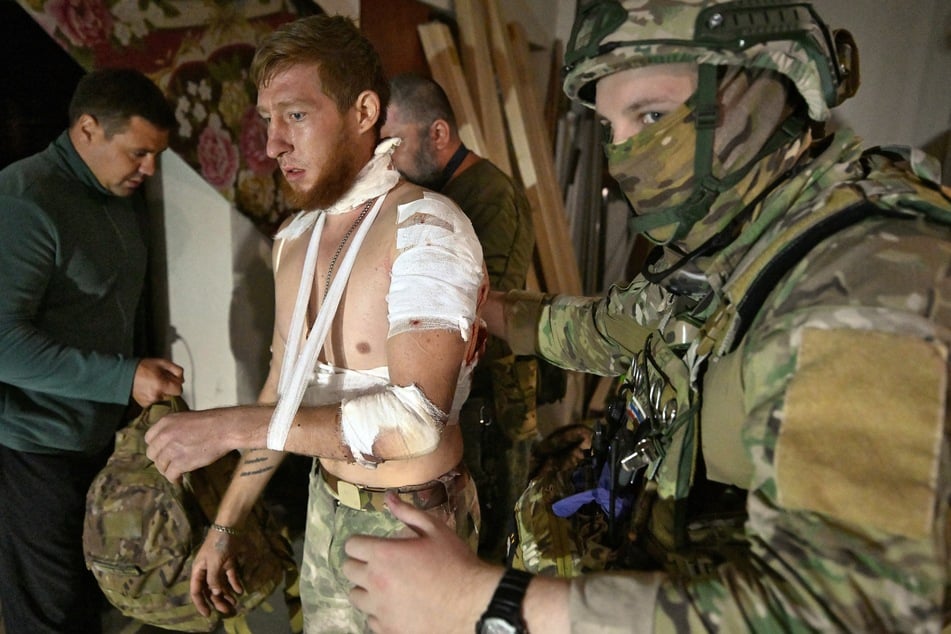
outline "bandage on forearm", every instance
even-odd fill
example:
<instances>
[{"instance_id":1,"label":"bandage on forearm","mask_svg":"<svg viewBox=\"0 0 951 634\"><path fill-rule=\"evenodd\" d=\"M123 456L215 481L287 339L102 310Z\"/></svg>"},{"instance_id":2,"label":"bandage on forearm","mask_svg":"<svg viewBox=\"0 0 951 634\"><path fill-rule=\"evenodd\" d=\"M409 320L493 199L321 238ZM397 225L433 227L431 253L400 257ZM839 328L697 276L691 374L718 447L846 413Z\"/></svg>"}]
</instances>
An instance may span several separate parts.
<instances>
[{"instance_id":1,"label":"bandage on forearm","mask_svg":"<svg viewBox=\"0 0 951 634\"><path fill-rule=\"evenodd\" d=\"M383 460L406 459L428 454L437 448L447 419L446 414L433 404L416 385L405 386L388 385L385 389L342 401L340 423L343 439L357 463L371 468ZM375 455L373 446L384 433L387 437L388 455ZM393 451L395 445L398 449Z\"/></svg>"}]
</instances>

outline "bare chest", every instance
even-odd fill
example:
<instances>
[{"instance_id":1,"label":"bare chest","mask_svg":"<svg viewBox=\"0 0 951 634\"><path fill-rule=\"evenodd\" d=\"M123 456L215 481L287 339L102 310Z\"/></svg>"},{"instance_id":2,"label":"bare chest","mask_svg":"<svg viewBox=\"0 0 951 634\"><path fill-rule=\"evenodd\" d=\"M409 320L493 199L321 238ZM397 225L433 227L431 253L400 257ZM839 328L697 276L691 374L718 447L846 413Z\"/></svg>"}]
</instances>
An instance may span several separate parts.
<instances>
[{"instance_id":1,"label":"bare chest","mask_svg":"<svg viewBox=\"0 0 951 634\"><path fill-rule=\"evenodd\" d=\"M332 310L332 298L325 302L327 291L337 278L345 278L346 284L336 309L320 355L321 360L339 367L358 369L367 369L387 365L385 347L388 330L387 304L386 297L389 289L395 242L395 226L388 214L382 213L369 228L363 243L356 243L352 217L341 216L328 218L319 239L313 280L303 279L310 232L288 244L276 276L276 326L285 342L291 329L293 308L302 289L306 297L305 329L309 332L324 304ZM348 253L354 258L351 266L348 262Z\"/></svg>"}]
</instances>

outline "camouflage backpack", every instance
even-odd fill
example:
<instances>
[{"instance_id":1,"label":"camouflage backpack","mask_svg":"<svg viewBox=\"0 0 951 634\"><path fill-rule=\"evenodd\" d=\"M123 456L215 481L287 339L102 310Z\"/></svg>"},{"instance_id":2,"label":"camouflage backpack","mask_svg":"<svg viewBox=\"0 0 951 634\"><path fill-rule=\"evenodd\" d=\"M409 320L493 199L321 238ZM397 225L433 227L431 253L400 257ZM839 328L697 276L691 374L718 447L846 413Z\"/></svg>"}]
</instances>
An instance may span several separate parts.
<instances>
[{"instance_id":1,"label":"camouflage backpack","mask_svg":"<svg viewBox=\"0 0 951 634\"><path fill-rule=\"evenodd\" d=\"M243 550L256 556L241 559L241 579L245 592L238 596L237 614L224 620L214 609L209 617L202 616L191 602L189 585L192 562L237 464L238 454L232 453L205 468L186 474L179 485L168 481L146 455L144 435L148 427L167 413L188 409L182 399L175 398L147 407L132 423L117 432L115 450L88 490L83 539L85 560L109 602L125 615L144 623L177 631L206 632L215 629L222 620L226 631L246 631L245 614L263 603L282 583L293 632L301 631L298 572L291 546L269 511L259 501L242 527Z\"/></svg>"}]
</instances>

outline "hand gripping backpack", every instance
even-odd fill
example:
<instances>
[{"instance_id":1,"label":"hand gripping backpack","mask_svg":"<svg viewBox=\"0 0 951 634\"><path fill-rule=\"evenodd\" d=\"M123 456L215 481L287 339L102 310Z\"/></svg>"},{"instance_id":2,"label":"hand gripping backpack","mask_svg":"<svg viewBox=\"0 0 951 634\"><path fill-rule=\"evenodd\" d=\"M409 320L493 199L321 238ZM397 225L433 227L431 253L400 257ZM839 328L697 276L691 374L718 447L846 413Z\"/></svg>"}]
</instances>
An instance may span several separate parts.
<instances>
[{"instance_id":1,"label":"hand gripping backpack","mask_svg":"<svg viewBox=\"0 0 951 634\"><path fill-rule=\"evenodd\" d=\"M182 399L175 398L148 406L132 423L117 432L115 450L88 490L83 538L85 561L110 603L125 615L144 623L176 631L209 632L222 621L227 632L247 631L246 614L264 602L283 582L292 631L302 630L298 583L298 570L290 544L265 506L259 501L242 526L243 552L254 555L241 557L241 579L245 592L237 597L236 615L226 618L215 612L204 618L193 605L189 592L191 566L239 458L235 451L206 467L184 475L180 484L168 482L146 455L145 430L167 413L189 409Z\"/></svg>"}]
</instances>

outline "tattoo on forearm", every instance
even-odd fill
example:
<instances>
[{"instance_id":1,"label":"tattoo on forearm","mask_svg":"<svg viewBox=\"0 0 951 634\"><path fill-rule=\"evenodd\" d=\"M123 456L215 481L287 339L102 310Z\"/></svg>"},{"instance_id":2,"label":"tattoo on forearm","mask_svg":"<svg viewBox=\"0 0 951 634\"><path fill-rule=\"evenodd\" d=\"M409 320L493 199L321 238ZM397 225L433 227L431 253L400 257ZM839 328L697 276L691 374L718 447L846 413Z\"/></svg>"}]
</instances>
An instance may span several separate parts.
<instances>
[{"instance_id":1,"label":"tattoo on forearm","mask_svg":"<svg viewBox=\"0 0 951 634\"><path fill-rule=\"evenodd\" d=\"M257 475L271 471L274 469L274 465L268 465L259 469L248 471L242 471L240 474L241 477L244 477Z\"/></svg>"},{"instance_id":2,"label":"tattoo on forearm","mask_svg":"<svg viewBox=\"0 0 951 634\"><path fill-rule=\"evenodd\" d=\"M262 457L250 458L246 458L244 461L245 464L254 464L268 461L270 457L266 456L260 456Z\"/></svg>"}]
</instances>

